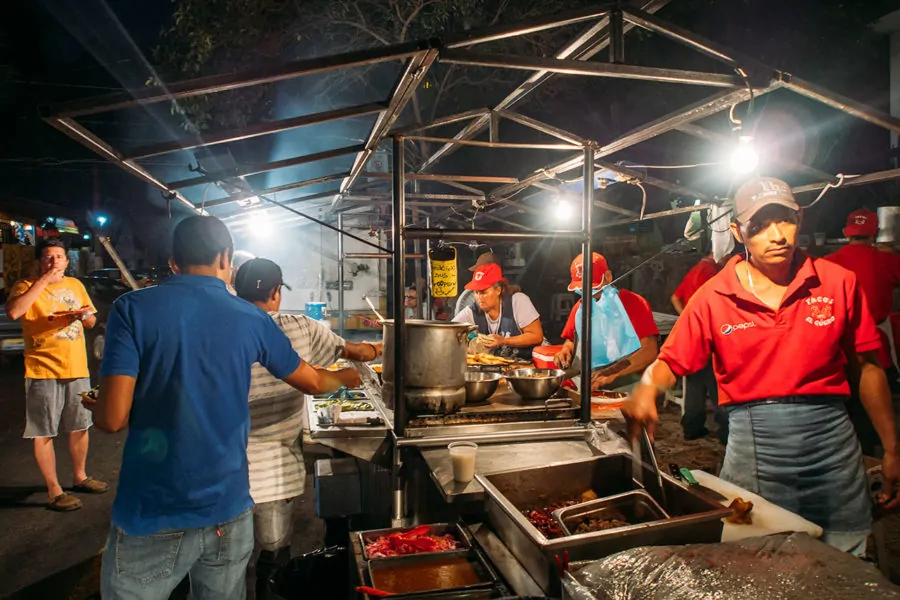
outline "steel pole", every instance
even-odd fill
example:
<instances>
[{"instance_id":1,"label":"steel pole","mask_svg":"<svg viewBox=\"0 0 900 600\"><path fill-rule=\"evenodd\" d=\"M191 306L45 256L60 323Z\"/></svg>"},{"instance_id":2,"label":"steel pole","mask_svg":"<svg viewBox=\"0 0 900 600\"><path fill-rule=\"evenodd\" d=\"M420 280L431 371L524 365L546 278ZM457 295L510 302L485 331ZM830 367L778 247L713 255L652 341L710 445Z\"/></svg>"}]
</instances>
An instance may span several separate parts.
<instances>
[{"instance_id":1,"label":"steel pole","mask_svg":"<svg viewBox=\"0 0 900 600\"><path fill-rule=\"evenodd\" d=\"M337 227L339 231L338 235L337 246L338 259L337 263L338 267L338 334L341 338L345 338L344 299L344 253L343 230L343 214L337 214Z\"/></svg>"},{"instance_id":2,"label":"steel pole","mask_svg":"<svg viewBox=\"0 0 900 600\"><path fill-rule=\"evenodd\" d=\"M431 248L431 240L425 240L425 256L424 263L426 283L425 298L425 310L422 316L427 319L434 319L433 306L432 291L431 270L429 260ZM426 216L425 221L426 229L430 229L430 216Z\"/></svg>"},{"instance_id":3,"label":"steel pole","mask_svg":"<svg viewBox=\"0 0 900 600\"><path fill-rule=\"evenodd\" d=\"M405 288L404 231L406 223L405 206L405 180L404 139L396 135L392 140L393 205L392 211L393 278L394 345L393 349L394 369L393 394L394 410L394 434L396 439L403 438L407 417L404 375L405 320L404 307ZM394 523L401 523L405 515L405 492L402 471L402 459L400 447L395 445L392 469L393 495L392 515Z\"/></svg>"},{"instance_id":4,"label":"steel pole","mask_svg":"<svg viewBox=\"0 0 900 600\"><path fill-rule=\"evenodd\" d=\"M581 423L588 424L591 420L591 327L593 271L592 264L592 222L594 173L593 148L589 145L584 146L583 181L582 266L583 281L582 290L582 336L578 341L581 345Z\"/></svg>"}]
</instances>

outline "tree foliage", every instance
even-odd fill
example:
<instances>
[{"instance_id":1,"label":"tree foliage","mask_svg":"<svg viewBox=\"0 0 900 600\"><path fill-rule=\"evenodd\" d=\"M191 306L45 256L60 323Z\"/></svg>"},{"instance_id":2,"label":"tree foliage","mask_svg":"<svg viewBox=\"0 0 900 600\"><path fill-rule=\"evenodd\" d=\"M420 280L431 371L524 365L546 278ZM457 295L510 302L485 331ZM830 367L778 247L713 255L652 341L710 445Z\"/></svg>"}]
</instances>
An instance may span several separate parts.
<instances>
[{"instance_id":1,"label":"tree foliage","mask_svg":"<svg viewBox=\"0 0 900 600\"><path fill-rule=\"evenodd\" d=\"M163 33L154 57L166 81L239 70L286 61L383 46L479 28L555 12L585 3L581 0L175 0L174 24ZM415 120L431 120L443 105L452 107L498 97L495 90L523 78L521 73L489 71L437 64L412 101ZM211 96L180 104L191 126L205 130L213 121L219 126L238 126L272 116L271 89L261 86L228 94L226 103ZM374 68L342 71L316 80L315 96L326 103L350 87L357 93L371 84L370 77L382 75ZM544 55L552 53L562 40L572 36L571 30L544 33L493 44L492 51L518 51Z\"/></svg>"}]
</instances>

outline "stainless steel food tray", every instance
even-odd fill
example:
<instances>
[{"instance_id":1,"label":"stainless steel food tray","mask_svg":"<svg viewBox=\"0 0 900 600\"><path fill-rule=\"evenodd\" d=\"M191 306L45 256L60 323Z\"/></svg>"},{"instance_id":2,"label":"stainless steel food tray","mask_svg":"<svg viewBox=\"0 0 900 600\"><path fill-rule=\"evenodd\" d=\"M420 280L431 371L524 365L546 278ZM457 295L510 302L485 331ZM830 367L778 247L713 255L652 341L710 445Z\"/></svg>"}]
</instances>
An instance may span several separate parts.
<instances>
[{"instance_id":1,"label":"stainless steel food tray","mask_svg":"<svg viewBox=\"0 0 900 600\"><path fill-rule=\"evenodd\" d=\"M370 585L377 588L374 572L407 565L424 565L452 558L465 558L481 581L475 584L450 588L425 590L403 593L392 593L390 598L417 598L424 594L433 594L437 597L445 597L450 594L456 594L481 590L489 591L496 586L499 580L495 572L489 566L484 556L473 548L436 553L425 553L378 559L369 560L367 568Z\"/></svg>"},{"instance_id":2,"label":"stainless steel food tray","mask_svg":"<svg viewBox=\"0 0 900 600\"><path fill-rule=\"evenodd\" d=\"M730 514L730 510L690 490L668 476L663 477L670 518L638 527L595 532L549 540L530 524L521 511L544 507L579 496L588 489L592 489L600 496L607 497L641 488L632 478L632 459L630 454L616 454L526 469L521 469L475 476L485 491L485 509L487 521L535 580L548 595L559 595L559 581L554 556L568 552L571 561L598 559L637 546L719 542L723 525L721 519ZM651 467L643 463L644 479L652 492L657 483Z\"/></svg>"},{"instance_id":3,"label":"stainless steel food tray","mask_svg":"<svg viewBox=\"0 0 900 600\"><path fill-rule=\"evenodd\" d=\"M566 536L576 535L574 531L579 523L587 518L608 519L616 517L618 513L625 517L629 525L606 530L602 532L620 532L626 529L643 527L653 522L667 519L670 517L645 490L635 490L629 492L586 502L573 506L554 511L552 515L560 524Z\"/></svg>"},{"instance_id":4,"label":"stainless steel food tray","mask_svg":"<svg viewBox=\"0 0 900 600\"><path fill-rule=\"evenodd\" d=\"M371 530L356 532L362 549L364 560L371 561L383 560L397 557L369 557L366 550L366 546L379 538L396 533L400 533L409 531L414 528L394 528L388 529ZM468 550L472 545L470 537L467 531L458 524L439 523L435 524L428 524L431 528L429 535L442 536L448 534L453 535L460 543L460 549ZM419 556L437 554L441 555L451 551L440 551L442 552L419 553L414 556Z\"/></svg>"}]
</instances>

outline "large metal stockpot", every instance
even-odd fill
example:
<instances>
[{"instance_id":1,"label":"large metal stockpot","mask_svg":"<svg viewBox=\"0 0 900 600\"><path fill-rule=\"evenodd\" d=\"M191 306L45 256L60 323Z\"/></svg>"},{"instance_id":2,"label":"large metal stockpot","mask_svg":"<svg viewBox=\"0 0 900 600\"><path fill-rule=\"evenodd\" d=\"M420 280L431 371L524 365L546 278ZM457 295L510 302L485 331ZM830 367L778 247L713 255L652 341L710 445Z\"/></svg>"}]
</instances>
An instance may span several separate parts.
<instances>
[{"instance_id":1,"label":"large metal stockpot","mask_svg":"<svg viewBox=\"0 0 900 600\"><path fill-rule=\"evenodd\" d=\"M404 354L404 375L405 395L408 407L414 412L443 414L458 411L466 402L466 351L469 332L474 329L473 325L441 321L409 320L405 323L406 335ZM387 320L383 325L384 341L383 366L384 398L389 403L393 397L395 328L392 320Z\"/></svg>"}]
</instances>

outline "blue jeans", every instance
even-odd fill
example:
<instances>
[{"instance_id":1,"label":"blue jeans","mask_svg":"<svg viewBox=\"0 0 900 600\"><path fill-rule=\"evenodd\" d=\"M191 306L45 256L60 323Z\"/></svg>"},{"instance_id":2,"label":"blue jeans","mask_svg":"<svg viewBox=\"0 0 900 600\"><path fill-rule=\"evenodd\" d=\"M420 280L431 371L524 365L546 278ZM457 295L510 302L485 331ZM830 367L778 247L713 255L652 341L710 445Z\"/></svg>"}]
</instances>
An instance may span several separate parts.
<instances>
[{"instance_id":1,"label":"blue jeans","mask_svg":"<svg viewBox=\"0 0 900 600\"><path fill-rule=\"evenodd\" d=\"M254 545L252 508L232 520L218 525L180 531L167 530L148 536L129 535L115 526L111 527L102 561L101 591L103 600L166 600L186 575L190 575L191 595L194 600L244 600L246 596L246 570Z\"/></svg>"},{"instance_id":2,"label":"blue jeans","mask_svg":"<svg viewBox=\"0 0 900 600\"><path fill-rule=\"evenodd\" d=\"M803 398L792 398L772 403L753 403L728 406L730 431L721 478L753 492L782 507L824 528L823 541L841 550L858 555L864 555L866 538L871 529L871 505L859 445L841 398L809 397L805 402Z\"/></svg>"}]
</instances>

